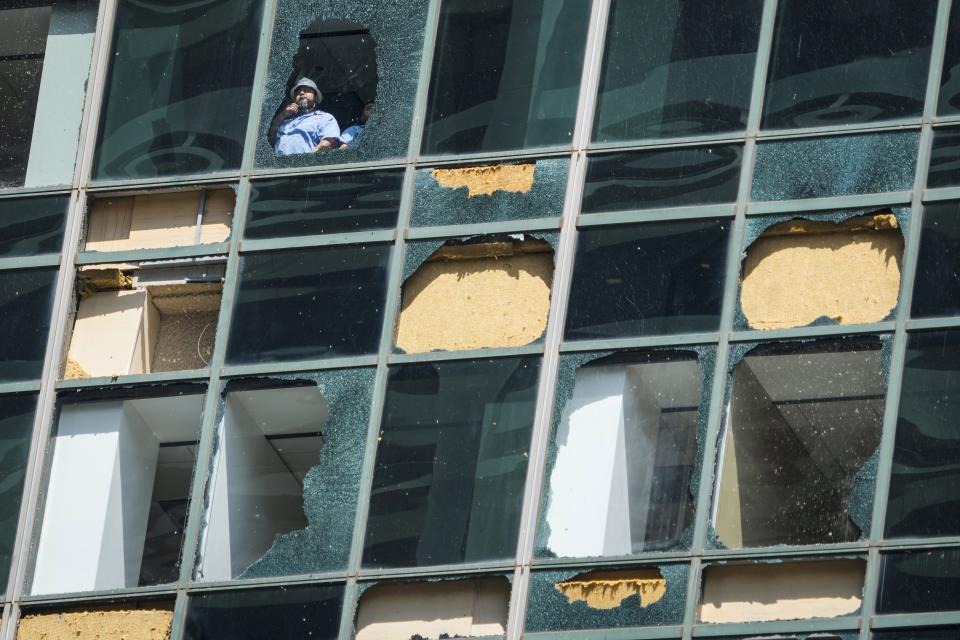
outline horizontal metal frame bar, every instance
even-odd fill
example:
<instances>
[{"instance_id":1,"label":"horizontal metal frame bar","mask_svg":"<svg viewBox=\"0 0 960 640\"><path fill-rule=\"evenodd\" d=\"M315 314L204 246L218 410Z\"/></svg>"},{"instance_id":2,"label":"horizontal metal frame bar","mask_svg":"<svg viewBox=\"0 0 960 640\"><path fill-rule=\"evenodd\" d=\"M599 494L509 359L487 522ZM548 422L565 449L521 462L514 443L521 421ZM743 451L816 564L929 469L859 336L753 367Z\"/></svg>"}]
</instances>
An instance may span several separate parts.
<instances>
[{"instance_id":1,"label":"horizontal metal frame bar","mask_svg":"<svg viewBox=\"0 0 960 640\"><path fill-rule=\"evenodd\" d=\"M952 114L954 115L939 116L935 116L932 121L933 126L934 128L945 127L960 124L960 114Z\"/></svg>"},{"instance_id":2,"label":"horizontal metal frame bar","mask_svg":"<svg viewBox=\"0 0 960 640\"><path fill-rule=\"evenodd\" d=\"M421 353L394 353L389 355L387 362L391 365L437 362L495 359L529 355L542 355L544 348L543 342L536 342L531 344L518 347L498 348L487 348L459 351L433 351Z\"/></svg>"},{"instance_id":3,"label":"horizontal metal frame bar","mask_svg":"<svg viewBox=\"0 0 960 640\"><path fill-rule=\"evenodd\" d=\"M249 253L335 245L360 245L370 243L385 243L393 241L396 231L392 228L386 229L347 233L284 237L268 239L251 239L241 240L239 249L241 253Z\"/></svg>"},{"instance_id":4,"label":"horizontal metal frame bar","mask_svg":"<svg viewBox=\"0 0 960 640\"><path fill-rule=\"evenodd\" d=\"M861 620L859 616L843 616L845 617L745 623L720 623L716 624L698 623L693 626L692 637L708 637L754 635L770 635L800 633L808 633L856 630L860 628Z\"/></svg>"},{"instance_id":5,"label":"horizontal metal frame bar","mask_svg":"<svg viewBox=\"0 0 960 640\"><path fill-rule=\"evenodd\" d=\"M948 329L960 326L960 315L953 317L917 318L908 320L906 325L907 331L916 331L936 329Z\"/></svg>"},{"instance_id":6,"label":"horizontal metal frame bar","mask_svg":"<svg viewBox=\"0 0 960 640\"><path fill-rule=\"evenodd\" d=\"M880 548L881 552L885 552L912 549L945 548L951 548L960 547L960 536L940 536L938 537L914 537L883 540L879 541L876 545Z\"/></svg>"},{"instance_id":7,"label":"horizontal metal frame bar","mask_svg":"<svg viewBox=\"0 0 960 640\"><path fill-rule=\"evenodd\" d=\"M446 225L415 227L409 227L406 232L407 240L438 239L444 238L503 234L531 233L556 230L560 228L561 217L546 217L544 218L531 218L527 219L459 225Z\"/></svg>"},{"instance_id":8,"label":"horizontal metal frame bar","mask_svg":"<svg viewBox=\"0 0 960 640\"><path fill-rule=\"evenodd\" d=\"M48 195L69 195L73 188L69 185L55 185L48 187L22 187L0 188L0 200L27 197L39 195L47 196Z\"/></svg>"},{"instance_id":9,"label":"horizontal metal frame bar","mask_svg":"<svg viewBox=\"0 0 960 640\"><path fill-rule=\"evenodd\" d=\"M8 382L0 383L0 395L16 394L21 393L26 393L39 391L41 382L38 380L30 380L32 381L12 382Z\"/></svg>"},{"instance_id":10,"label":"horizontal metal frame bar","mask_svg":"<svg viewBox=\"0 0 960 640\"><path fill-rule=\"evenodd\" d=\"M590 213L581 213L577 222L578 228L597 226L626 224L642 222L668 221L690 219L721 218L735 216L736 203L722 204L668 208L661 208L612 212Z\"/></svg>"},{"instance_id":11,"label":"horizontal metal frame bar","mask_svg":"<svg viewBox=\"0 0 960 640\"><path fill-rule=\"evenodd\" d=\"M932 612L878 615L871 618L871 627L875 629L890 629L935 626L947 626L960 625L960 610L945 612Z\"/></svg>"},{"instance_id":12,"label":"horizontal metal frame bar","mask_svg":"<svg viewBox=\"0 0 960 640\"><path fill-rule=\"evenodd\" d=\"M495 164L509 163L515 160L560 157L568 157L573 149L570 143L562 145L556 145L513 150L504 152L490 151L449 155L451 154L425 154L418 157L415 162L418 167L422 165L431 167L472 164L482 164L486 163Z\"/></svg>"},{"instance_id":13,"label":"horizontal metal frame bar","mask_svg":"<svg viewBox=\"0 0 960 640\"><path fill-rule=\"evenodd\" d=\"M375 568L361 567L356 575L362 581L377 581L385 579L402 579L409 578L420 579L432 577L445 577L468 576L476 574L499 574L512 573L515 566L512 558L506 560L483 562L470 565L462 565L452 564L420 567L386 568L377 569Z\"/></svg>"},{"instance_id":14,"label":"horizontal metal frame bar","mask_svg":"<svg viewBox=\"0 0 960 640\"><path fill-rule=\"evenodd\" d=\"M30 595L23 595L21 601L26 605L68 605L80 603L116 600L131 600L139 598L152 598L166 596L173 597L177 591L175 583L165 585L113 590L104 590L84 592L74 592L58 594Z\"/></svg>"},{"instance_id":15,"label":"horizontal metal frame bar","mask_svg":"<svg viewBox=\"0 0 960 640\"><path fill-rule=\"evenodd\" d=\"M730 337L730 342L757 342L773 340L786 340L830 336L860 334L890 333L894 331L896 323L892 320L874 323L858 325L829 325L807 326L784 329L768 330L735 330Z\"/></svg>"},{"instance_id":16,"label":"horizontal metal frame bar","mask_svg":"<svg viewBox=\"0 0 960 640\"><path fill-rule=\"evenodd\" d=\"M708 146L716 146L730 144L743 144L747 137L746 132L742 130L738 132L725 132L716 134L700 136L684 136L673 138L657 138L604 142L591 142L587 148L589 157L615 153L638 151L647 151L687 147Z\"/></svg>"},{"instance_id":17,"label":"horizontal metal frame bar","mask_svg":"<svg viewBox=\"0 0 960 640\"><path fill-rule=\"evenodd\" d=\"M868 133L910 130L918 130L924 120L920 117L889 120L879 123L862 123L786 129L761 129L757 135L758 141L799 138L797 137L817 137L840 136Z\"/></svg>"},{"instance_id":18,"label":"horizontal metal frame bar","mask_svg":"<svg viewBox=\"0 0 960 640\"><path fill-rule=\"evenodd\" d=\"M134 385L159 384L181 382L206 381L209 377L210 373L209 369L189 370L125 375L110 377L100 377L65 379L57 380L56 389L109 388Z\"/></svg>"},{"instance_id":19,"label":"horizontal metal frame bar","mask_svg":"<svg viewBox=\"0 0 960 640\"><path fill-rule=\"evenodd\" d=\"M594 629L575 630L548 632L524 632L524 637L530 640L592 640L596 639L609 640L656 640L681 637L684 628L680 625L653 626L598 630Z\"/></svg>"},{"instance_id":20,"label":"horizontal metal frame bar","mask_svg":"<svg viewBox=\"0 0 960 640\"><path fill-rule=\"evenodd\" d=\"M31 269L41 267L59 266L61 257L57 252L53 254L44 254L32 256L12 257L0 257L0 270Z\"/></svg>"},{"instance_id":21,"label":"horizontal metal frame bar","mask_svg":"<svg viewBox=\"0 0 960 640\"><path fill-rule=\"evenodd\" d=\"M80 266L103 264L152 261L224 255L229 252L229 242L216 243L153 249L143 249L105 252L85 251L78 254L76 264Z\"/></svg>"},{"instance_id":22,"label":"horizontal metal frame bar","mask_svg":"<svg viewBox=\"0 0 960 640\"><path fill-rule=\"evenodd\" d=\"M353 173L383 169L405 169L409 162L404 158L388 158L386 159L361 161L355 162L333 163L304 167L276 168L253 168L248 174L252 182L272 178L282 178L305 177L331 173L340 174Z\"/></svg>"},{"instance_id":23,"label":"horizontal metal frame bar","mask_svg":"<svg viewBox=\"0 0 960 640\"><path fill-rule=\"evenodd\" d=\"M747 216L753 216L777 213L802 213L827 210L878 207L889 207L911 203L912 191L899 191L895 192L790 200L768 201L753 201L747 204Z\"/></svg>"},{"instance_id":24,"label":"horizontal metal frame bar","mask_svg":"<svg viewBox=\"0 0 960 640\"><path fill-rule=\"evenodd\" d=\"M147 178L99 180L91 180L86 190L90 194L134 191L139 189L151 191L153 187L161 187L165 190L175 189L180 186L188 187L213 183L230 183L237 182L242 175L239 170L225 171L202 174Z\"/></svg>"},{"instance_id":25,"label":"horizontal metal frame bar","mask_svg":"<svg viewBox=\"0 0 960 640\"><path fill-rule=\"evenodd\" d=\"M562 341L559 348L561 353L570 353L596 351L607 351L651 348L669 346L680 346L714 344L719 341L719 334L715 332L709 333L681 334L674 334L638 337L634 338L618 338Z\"/></svg>"},{"instance_id":26,"label":"horizontal metal frame bar","mask_svg":"<svg viewBox=\"0 0 960 640\"><path fill-rule=\"evenodd\" d=\"M960 186L950 187L923 190L922 198L924 202L934 202L948 200L960 200ZM958 181L960 181L960 176L958 176Z\"/></svg>"},{"instance_id":27,"label":"horizontal metal frame bar","mask_svg":"<svg viewBox=\"0 0 960 640\"><path fill-rule=\"evenodd\" d=\"M193 593L199 593L229 590L236 590L295 585L325 584L345 582L349 575L344 571L296 575L285 575L259 578L235 579L224 581L190 581L187 591Z\"/></svg>"},{"instance_id":28,"label":"horizontal metal frame bar","mask_svg":"<svg viewBox=\"0 0 960 640\"><path fill-rule=\"evenodd\" d=\"M376 354L358 356L326 358L283 362L270 362L251 364L225 364L223 368L222 377L226 378L249 377L269 377L273 375L284 375L294 373L305 373L315 371L339 369L349 369L376 366L378 358Z\"/></svg>"}]
</instances>

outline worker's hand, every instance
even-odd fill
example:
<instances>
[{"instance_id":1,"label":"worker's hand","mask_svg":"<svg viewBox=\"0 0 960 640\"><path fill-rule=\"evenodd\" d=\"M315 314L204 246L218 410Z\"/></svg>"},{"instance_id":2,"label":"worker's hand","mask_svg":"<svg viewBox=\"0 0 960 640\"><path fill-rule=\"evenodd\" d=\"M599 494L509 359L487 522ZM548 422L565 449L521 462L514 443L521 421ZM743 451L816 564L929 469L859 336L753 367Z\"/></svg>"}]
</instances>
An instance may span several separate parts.
<instances>
[{"instance_id":1,"label":"worker's hand","mask_svg":"<svg viewBox=\"0 0 960 640\"><path fill-rule=\"evenodd\" d=\"M324 138L318 143L314 149L314 151L333 149L337 147L340 141L336 138Z\"/></svg>"},{"instance_id":2,"label":"worker's hand","mask_svg":"<svg viewBox=\"0 0 960 640\"><path fill-rule=\"evenodd\" d=\"M283 120L289 119L295 116L299 112L300 108L297 103L290 103L286 105L283 111Z\"/></svg>"}]
</instances>

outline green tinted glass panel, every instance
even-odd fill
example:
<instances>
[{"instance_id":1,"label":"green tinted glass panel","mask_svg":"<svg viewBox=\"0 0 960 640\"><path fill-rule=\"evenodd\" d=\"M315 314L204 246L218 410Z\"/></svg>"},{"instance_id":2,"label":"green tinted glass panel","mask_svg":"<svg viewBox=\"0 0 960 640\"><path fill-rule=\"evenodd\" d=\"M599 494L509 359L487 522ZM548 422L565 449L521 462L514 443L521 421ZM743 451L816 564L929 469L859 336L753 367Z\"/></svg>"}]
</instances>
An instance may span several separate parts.
<instances>
[{"instance_id":1,"label":"green tinted glass panel","mask_svg":"<svg viewBox=\"0 0 960 640\"><path fill-rule=\"evenodd\" d=\"M566 144L571 140L578 97L590 3L586 0L449 0L442 3L440 23L429 93L423 147L423 153L449 154L504 150Z\"/></svg>"},{"instance_id":2,"label":"green tinted glass panel","mask_svg":"<svg viewBox=\"0 0 960 640\"><path fill-rule=\"evenodd\" d=\"M17 527L33 422L37 399L35 394L0 397L0 577L0 586L6 590L6 582L9 571Z\"/></svg>"},{"instance_id":3,"label":"green tinted glass panel","mask_svg":"<svg viewBox=\"0 0 960 640\"><path fill-rule=\"evenodd\" d=\"M960 331L938 331L910 334L904 368L892 472L886 515L886 537L960 535Z\"/></svg>"},{"instance_id":4,"label":"green tinted glass panel","mask_svg":"<svg viewBox=\"0 0 960 640\"><path fill-rule=\"evenodd\" d=\"M0 200L0 256L6 257L25 256L48 253L56 253L61 251L67 209L70 199L68 195Z\"/></svg>"},{"instance_id":5,"label":"green tinted glass panel","mask_svg":"<svg viewBox=\"0 0 960 640\"><path fill-rule=\"evenodd\" d=\"M919 550L899 553L884 554L882 558L876 607L877 613L906 613L960 610L960 548Z\"/></svg>"},{"instance_id":6,"label":"green tinted glass panel","mask_svg":"<svg viewBox=\"0 0 960 640\"><path fill-rule=\"evenodd\" d=\"M363 561L369 567L401 567L512 559L516 551L539 369L539 358L527 357L400 366L390 370L378 455L373 482Z\"/></svg>"},{"instance_id":7,"label":"green tinted glass panel","mask_svg":"<svg viewBox=\"0 0 960 640\"><path fill-rule=\"evenodd\" d=\"M15 340L0 340L0 382L6 382L37 379L41 376L52 308L56 268L18 271L0 271L0 313L7 336L16 336Z\"/></svg>"},{"instance_id":8,"label":"green tinted glass panel","mask_svg":"<svg viewBox=\"0 0 960 640\"><path fill-rule=\"evenodd\" d=\"M604 56L593 139L600 142L716 133L746 128L763 1L759 0L722 0L706 3L690 0L651 2L640 0L615 0L612 5Z\"/></svg>"},{"instance_id":9,"label":"green tinted glass panel","mask_svg":"<svg viewBox=\"0 0 960 640\"><path fill-rule=\"evenodd\" d=\"M597 155L589 158L581 212L590 213L734 202L737 195L742 153L741 145L681 148Z\"/></svg>"},{"instance_id":10,"label":"green tinted glass panel","mask_svg":"<svg viewBox=\"0 0 960 640\"><path fill-rule=\"evenodd\" d=\"M944 129L935 129L933 139L927 184L928 188L950 187L960 185L960 128L948 128Z\"/></svg>"},{"instance_id":11,"label":"green tinted glass panel","mask_svg":"<svg viewBox=\"0 0 960 640\"><path fill-rule=\"evenodd\" d=\"M98 179L139 178L234 169L240 166L257 51L262 0L119 0L110 69L93 174Z\"/></svg>"},{"instance_id":12,"label":"green tinted glass panel","mask_svg":"<svg viewBox=\"0 0 960 640\"><path fill-rule=\"evenodd\" d=\"M919 117L922 113L937 0L915 0L911 2L864 0L780 0L778 10L762 122L763 128L796 128L881 121L896 118Z\"/></svg>"},{"instance_id":13,"label":"green tinted glass panel","mask_svg":"<svg viewBox=\"0 0 960 640\"><path fill-rule=\"evenodd\" d=\"M931 317L960 315L960 219L960 201L948 201L926 205L923 219L917 263L911 314L914 317Z\"/></svg>"},{"instance_id":14,"label":"green tinted glass panel","mask_svg":"<svg viewBox=\"0 0 960 640\"><path fill-rule=\"evenodd\" d=\"M960 13L955 6L951 12L940 88L938 111L939 115L953 115L960 114Z\"/></svg>"}]
</instances>

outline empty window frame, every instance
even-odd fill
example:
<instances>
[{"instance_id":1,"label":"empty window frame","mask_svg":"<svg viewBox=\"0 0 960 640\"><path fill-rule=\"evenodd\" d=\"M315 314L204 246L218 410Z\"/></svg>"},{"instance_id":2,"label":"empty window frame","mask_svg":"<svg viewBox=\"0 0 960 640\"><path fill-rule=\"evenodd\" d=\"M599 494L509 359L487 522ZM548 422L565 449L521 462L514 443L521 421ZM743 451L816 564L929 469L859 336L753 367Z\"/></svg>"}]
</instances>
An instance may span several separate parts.
<instances>
[{"instance_id":1,"label":"empty window frame","mask_svg":"<svg viewBox=\"0 0 960 640\"><path fill-rule=\"evenodd\" d=\"M37 197L0 200L0 257L16 257L55 253L61 250L68 206L70 199L69 195L54 195Z\"/></svg>"},{"instance_id":2,"label":"empty window frame","mask_svg":"<svg viewBox=\"0 0 960 640\"><path fill-rule=\"evenodd\" d=\"M719 481L715 495L714 523L719 542L734 548L787 544L837 543L858 540L870 522L862 506L873 496L873 482L859 477L879 445L884 407L885 382L881 339L872 338L822 339L804 343L769 343L754 348L734 364L720 459Z\"/></svg>"},{"instance_id":3,"label":"empty window frame","mask_svg":"<svg viewBox=\"0 0 960 640\"><path fill-rule=\"evenodd\" d=\"M540 529L540 553L549 556L617 556L681 547L693 521L692 475L696 466L697 438L705 378L695 352L665 350L617 354L591 362L577 370L571 397L563 408L551 446L551 463L547 470L548 486Z\"/></svg>"},{"instance_id":4,"label":"empty window frame","mask_svg":"<svg viewBox=\"0 0 960 640\"><path fill-rule=\"evenodd\" d=\"M144 178L237 169L241 163L261 22L262 0L141 1L121 0L117 5L110 70L107 78L93 176L97 179Z\"/></svg>"},{"instance_id":5,"label":"empty window frame","mask_svg":"<svg viewBox=\"0 0 960 640\"><path fill-rule=\"evenodd\" d=\"M397 366L390 369L362 563L372 567L410 567L504 559L515 555L539 369L539 357L515 357L509 358Z\"/></svg>"},{"instance_id":6,"label":"empty window frame","mask_svg":"<svg viewBox=\"0 0 960 640\"><path fill-rule=\"evenodd\" d=\"M231 188L208 188L207 189L133 195L116 195L95 197L90 204L85 234L84 251L110 252L208 244L226 242L230 236L236 197Z\"/></svg>"},{"instance_id":7,"label":"empty window frame","mask_svg":"<svg viewBox=\"0 0 960 640\"><path fill-rule=\"evenodd\" d=\"M51 318L57 268L43 268L26 270L0 270L0 316L3 320L4 339L0 341L0 382L8 382L39 379L42 371Z\"/></svg>"},{"instance_id":8,"label":"empty window frame","mask_svg":"<svg viewBox=\"0 0 960 640\"><path fill-rule=\"evenodd\" d=\"M38 397L34 394L0 396L0 479L0 593L5 593L7 586L6 581L10 568L17 528L35 411Z\"/></svg>"},{"instance_id":9,"label":"empty window frame","mask_svg":"<svg viewBox=\"0 0 960 640\"><path fill-rule=\"evenodd\" d=\"M912 613L960 610L960 547L943 549L924 549L882 554L876 605L876 612L880 614Z\"/></svg>"},{"instance_id":10,"label":"empty window frame","mask_svg":"<svg viewBox=\"0 0 960 640\"><path fill-rule=\"evenodd\" d=\"M97 17L97 2L85 0L14 0L0 5L0 77L4 78L0 90L0 182L0 187L27 187L68 185L72 183Z\"/></svg>"},{"instance_id":11,"label":"empty window frame","mask_svg":"<svg viewBox=\"0 0 960 640\"><path fill-rule=\"evenodd\" d=\"M52 448L30 592L40 594L128 588L174 582L178 579L183 532L185 527L204 397L201 386L165 387L166 395L102 398L61 403Z\"/></svg>"},{"instance_id":12,"label":"empty window frame","mask_svg":"<svg viewBox=\"0 0 960 640\"><path fill-rule=\"evenodd\" d=\"M591 3L581 0L485 0L453 0L442 5L428 101L422 151L428 154L452 154L496 151L568 144L572 136Z\"/></svg>"},{"instance_id":13,"label":"empty window frame","mask_svg":"<svg viewBox=\"0 0 960 640\"><path fill-rule=\"evenodd\" d=\"M224 258L213 258L84 266L77 273L77 308L64 373L65 378L89 378L203 369L208 367L215 342L224 276Z\"/></svg>"}]
</instances>

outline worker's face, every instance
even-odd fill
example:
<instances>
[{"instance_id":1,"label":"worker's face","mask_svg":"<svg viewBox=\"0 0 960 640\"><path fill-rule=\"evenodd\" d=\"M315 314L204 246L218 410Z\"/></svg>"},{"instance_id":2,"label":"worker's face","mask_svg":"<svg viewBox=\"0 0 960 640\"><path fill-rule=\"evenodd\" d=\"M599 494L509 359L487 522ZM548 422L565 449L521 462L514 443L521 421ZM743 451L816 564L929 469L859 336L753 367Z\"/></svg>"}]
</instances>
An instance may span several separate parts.
<instances>
[{"instance_id":1,"label":"worker's face","mask_svg":"<svg viewBox=\"0 0 960 640\"><path fill-rule=\"evenodd\" d=\"M365 124L373 113L374 111L374 103L369 103L364 106L361 116L360 121Z\"/></svg>"},{"instance_id":2,"label":"worker's face","mask_svg":"<svg viewBox=\"0 0 960 640\"><path fill-rule=\"evenodd\" d=\"M299 105L301 112L313 111L317 106L317 96L313 89L303 86L297 88L294 95L295 102Z\"/></svg>"}]
</instances>

